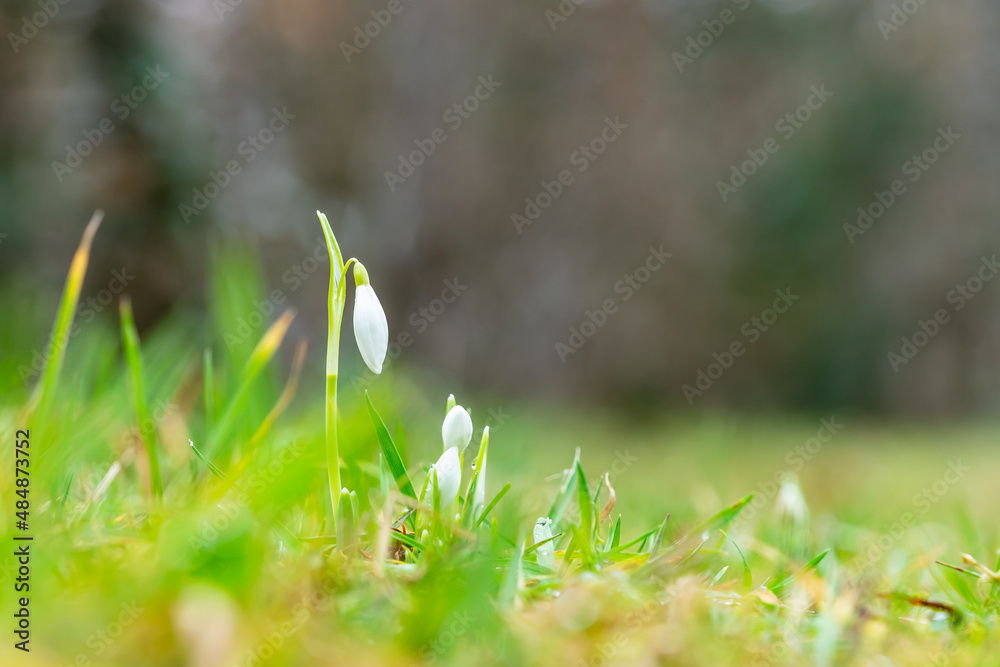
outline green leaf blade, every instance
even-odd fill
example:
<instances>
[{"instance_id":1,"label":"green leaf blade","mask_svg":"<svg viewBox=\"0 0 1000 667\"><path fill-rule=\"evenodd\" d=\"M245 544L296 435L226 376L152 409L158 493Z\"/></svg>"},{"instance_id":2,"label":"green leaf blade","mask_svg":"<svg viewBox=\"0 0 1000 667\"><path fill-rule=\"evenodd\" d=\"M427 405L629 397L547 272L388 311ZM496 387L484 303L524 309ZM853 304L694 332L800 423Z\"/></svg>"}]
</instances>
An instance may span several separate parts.
<instances>
[{"instance_id":1,"label":"green leaf blade","mask_svg":"<svg viewBox=\"0 0 1000 667\"><path fill-rule=\"evenodd\" d=\"M415 500L417 497L407 473L405 465L387 428L373 404L367 391L365 396L368 412L375 429L381 450L393 478L401 492Z\"/></svg>"}]
</instances>

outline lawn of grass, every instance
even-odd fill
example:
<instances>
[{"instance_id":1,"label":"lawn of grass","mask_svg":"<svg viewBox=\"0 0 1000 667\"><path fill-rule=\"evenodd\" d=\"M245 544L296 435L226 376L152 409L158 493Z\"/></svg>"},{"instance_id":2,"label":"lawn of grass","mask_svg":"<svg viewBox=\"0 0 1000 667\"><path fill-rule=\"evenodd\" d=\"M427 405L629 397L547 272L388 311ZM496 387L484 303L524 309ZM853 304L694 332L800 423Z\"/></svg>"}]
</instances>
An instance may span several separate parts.
<instances>
[{"instance_id":1,"label":"lawn of grass","mask_svg":"<svg viewBox=\"0 0 1000 667\"><path fill-rule=\"evenodd\" d=\"M996 655L998 469L997 425L890 425L851 415L780 416L666 415L657 418L466 396L421 377L392 370L369 383L371 410L361 387L345 382L340 394L339 468L345 492L334 514L327 482L328 433L324 424L324 366L287 336L282 318L235 347L226 343L227 323L251 309L263 286L245 262L220 263L209 325L181 312L139 340L124 309L122 333L111 314L68 338L64 364L57 344L44 371L27 383L9 383L1 405L0 530L7 545L0 581L8 628L0 656L3 665L647 665L979 665ZM442 507L432 482L421 501L406 496L407 479L421 493L428 466L441 456L441 426L449 389L471 413L475 427L457 503ZM23 328L4 328L5 372L31 356L45 325L25 315ZM470 480L484 425L490 427L485 507L475 506ZM14 649L20 595L30 595L30 654ZM30 591L14 594L22 572L12 556L24 535L31 535ZM30 479L28 530L18 529L16 513L21 478ZM26 441L31 476L14 475L15 448ZM8 298L13 310L28 312L31 300ZM389 460L398 454L408 477L396 475Z\"/></svg>"}]
</instances>

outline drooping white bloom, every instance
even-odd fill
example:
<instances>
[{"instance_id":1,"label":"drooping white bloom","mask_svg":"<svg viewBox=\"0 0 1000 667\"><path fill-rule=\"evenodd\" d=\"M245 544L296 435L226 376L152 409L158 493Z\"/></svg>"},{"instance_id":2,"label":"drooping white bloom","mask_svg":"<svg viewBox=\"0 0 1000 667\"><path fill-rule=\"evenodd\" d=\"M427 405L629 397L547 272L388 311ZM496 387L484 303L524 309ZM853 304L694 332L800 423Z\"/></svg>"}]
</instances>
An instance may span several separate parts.
<instances>
[{"instance_id":1,"label":"drooping white bloom","mask_svg":"<svg viewBox=\"0 0 1000 667\"><path fill-rule=\"evenodd\" d=\"M447 413L442 426L442 436L445 449L456 448L460 452L464 451L470 443L473 435L473 424L469 414L461 405L456 405Z\"/></svg>"},{"instance_id":2,"label":"drooping white bloom","mask_svg":"<svg viewBox=\"0 0 1000 667\"><path fill-rule=\"evenodd\" d=\"M357 285L355 296L354 316L353 320L355 337L361 354L368 367L377 375L381 372L387 351L388 341L388 329L387 320L383 309L372 287L365 282Z\"/></svg>"},{"instance_id":3,"label":"drooping white bloom","mask_svg":"<svg viewBox=\"0 0 1000 667\"><path fill-rule=\"evenodd\" d=\"M453 504L457 498L461 480L461 467L457 448L448 447L429 471L428 499L432 501L433 495L433 478L436 473L439 494L441 499L441 507L446 508Z\"/></svg>"}]
</instances>

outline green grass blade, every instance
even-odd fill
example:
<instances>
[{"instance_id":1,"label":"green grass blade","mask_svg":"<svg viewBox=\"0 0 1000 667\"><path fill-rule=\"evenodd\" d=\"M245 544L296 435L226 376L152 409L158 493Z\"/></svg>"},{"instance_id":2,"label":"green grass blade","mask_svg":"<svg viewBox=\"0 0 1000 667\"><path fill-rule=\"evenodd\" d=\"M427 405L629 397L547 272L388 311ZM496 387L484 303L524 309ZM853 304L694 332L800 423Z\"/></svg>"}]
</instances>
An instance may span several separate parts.
<instances>
[{"instance_id":1,"label":"green grass blade","mask_svg":"<svg viewBox=\"0 0 1000 667\"><path fill-rule=\"evenodd\" d=\"M277 401L248 442L247 447L247 456L253 451L269 433L275 424L291 403L296 393L308 350L308 342L303 338L297 343L292 362L292 366L285 386Z\"/></svg>"},{"instance_id":2,"label":"green grass blade","mask_svg":"<svg viewBox=\"0 0 1000 667\"><path fill-rule=\"evenodd\" d=\"M64 510L68 499L70 490L73 482L75 478L75 474L71 472L68 476L67 482L60 497L60 509Z\"/></svg>"},{"instance_id":3,"label":"green grass blade","mask_svg":"<svg viewBox=\"0 0 1000 667\"><path fill-rule=\"evenodd\" d=\"M342 550L354 544L356 537L357 516L356 509L356 497L352 502L352 493L345 488L340 491L340 502L337 508L336 533L337 533L337 547Z\"/></svg>"},{"instance_id":4,"label":"green grass blade","mask_svg":"<svg viewBox=\"0 0 1000 667\"><path fill-rule=\"evenodd\" d=\"M387 466L384 455L380 451L379 456L379 497L386 500L389 496L391 479L391 474Z\"/></svg>"},{"instance_id":5,"label":"green grass blade","mask_svg":"<svg viewBox=\"0 0 1000 667\"><path fill-rule=\"evenodd\" d=\"M382 454L394 480L402 493L416 500L416 494L407 473L405 465L385 424L373 404L367 391L365 395L367 408L379 442Z\"/></svg>"},{"instance_id":6,"label":"green grass blade","mask_svg":"<svg viewBox=\"0 0 1000 667\"><path fill-rule=\"evenodd\" d=\"M796 572L783 578L769 587L774 592L778 594L790 584L804 575L809 572L815 570L818 566L829 553L831 549L826 549L812 558L800 569Z\"/></svg>"},{"instance_id":7,"label":"green grass blade","mask_svg":"<svg viewBox=\"0 0 1000 667\"><path fill-rule=\"evenodd\" d=\"M213 351L211 347L206 347L203 359L203 384L204 402L205 420L206 428L209 432L213 429L215 422L215 399Z\"/></svg>"},{"instance_id":8,"label":"green grass blade","mask_svg":"<svg viewBox=\"0 0 1000 667\"><path fill-rule=\"evenodd\" d=\"M577 476L577 467L580 461L580 448L577 448L572 466L570 467L565 475L559 490L548 513L548 518L552 520L553 530L562 529L561 521L566 509L569 505L573 497L576 490Z\"/></svg>"},{"instance_id":9,"label":"green grass blade","mask_svg":"<svg viewBox=\"0 0 1000 667\"><path fill-rule=\"evenodd\" d=\"M655 536L651 542L649 548L649 560L652 561L658 556L660 550L669 520L670 514L667 515L656 531Z\"/></svg>"},{"instance_id":10,"label":"green grass blade","mask_svg":"<svg viewBox=\"0 0 1000 667\"><path fill-rule=\"evenodd\" d=\"M526 548L524 552L524 556L527 556L536 550L540 547L552 542L561 537L562 533L560 533L541 541L534 543L530 546Z\"/></svg>"},{"instance_id":11,"label":"green grass blade","mask_svg":"<svg viewBox=\"0 0 1000 667\"><path fill-rule=\"evenodd\" d=\"M608 552L612 551L618 548L620 542L621 520L621 514L618 518L612 529L609 539L609 545L607 551Z\"/></svg>"},{"instance_id":12,"label":"green grass blade","mask_svg":"<svg viewBox=\"0 0 1000 667\"><path fill-rule=\"evenodd\" d=\"M52 396L56 382L62 368L66 351L72 333L72 326L89 263L91 249L94 238L103 218L103 211L99 210L94 213L85 230L81 242L74 255L67 277L50 338L51 349L39 381L34 390L27 406L27 413L31 414L37 409L44 413Z\"/></svg>"},{"instance_id":13,"label":"green grass blade","mask_svg":"<svg viewBox=\"0 0 1000 667\"><path fill-rule=\"evenodd\" d=\"M654 528L643 533L634 539L611 550L605 553L603 557L608 558L617 554L624 553L629 548L637 544L643 543L656 533L658 532L659 528Z\"/></svg>"},{"instance_id":14,"label":"green grass blade","mask_svg":"<svg viewBox=\"0 0 1000 667\"><path fill-rule=\"evenodd\" d=\"M578 492L578 504L580 513L579 532L578 539L581 552L588 567L594 566L592 545L594 522L594 516L593 503L582 465L578 459L576 465L576 472Z\"/></svg>"},{"instance_id":15,"label":"green grass blade","mask_svg":"<svg viewBox=\"0 0 1000 667\"><path fill-rule=\"evenodd\" d=\"M158 456L159 443L157 427L151 418L146 396L143 364L139 338L135 325L130 299L125 295L120 301L120 313L123 348L131 380L132 401L139 427L140 436L147 455L150 478L150 494L158 500L162 498L162 486Z\"/></svg>"},{"instance_id":16,"label":"green grass blade","mask_svg":"<svg viewBox=\"0 0 1000 667\"><path fill-rule=\"evenodd\" d=\"M216 466L194 445L193 441L189 441L189 445L196 455L208 468L216 477L222 480L226 480L226 475Z\"/></svg>"},{"instance_id":17,"label":"green grass blade","mask_svg":"<svg viewBox=\"0 0 1000 667\"><path fill-rule=\"evenodd\" d=\"M320 221L323 231L329 255L333 263L331 287L335 286L339 281L344 271L344 264L343 255L333 232L330 224L326 215L317 210L317 215Z\"/></svg>"},{"instance_id":18,"label":"green grass blade","mask_svg":"<svg viewBox=\"0 0 1000 667\"><path fill-rule=\"evenodd\" d=\"M954 601L968 611L973 610L978 610L982 604L978 593L968 580L963 577L957 572L953 570L945 570L943 573L944 580L949 584L956 595L951 595L947 588L944 589Z\"/></svg>"},{"instance_id":19,"label":"green grass blade","mask_svg":"<svg viewBox=\"0 0 1000 667\"><path fill-rule=\"evenodd\" d=\"M724 537L731 542L738 553L742 561L744 567L741 584L745 593L752 589L752 573L746 558L740 547L725 531L721 531Z\"/></svg>"},{"instance_id":20,"label":"green grass blade","mask_svg":"<svg viewBox=\"0 0 1000 667\"><path fill-rule=\"evenodd\" d=\"M402 543L410 547L419 552L425 550L425 545L420 542L409 534L405 534L397 531L391 531L391 539Z\"/></svg>"},{"instance_id":21,"label":"green grass blade","mask_svg":"<svg viewBox=\"0 0 1000 667\"><path fill-rule=\"evenodd\" d=\"M489 440L489 427L485 426L476 460L473 465L473 473L466 491L462 520L462 524L469 527L476 513L482 509L475 507L475 499L480 481L484 476L487 463ZM455 397L449 396L449 404L453 401Z\"/></svg>"},{"instance_id":22,"label":"green grass blade","mask_svg":"<svg viewBox=\"0 0 1000 667\"><path fill-rule=\"evenodd\" d=\"M500 590L499 601L501 605L509 608L514 606L517 600L519 591L523 585L522 563L525 555L525 545L526 539L523 535L519 537L515 553L508 563Z\"/></svg>"},{"instance_id":23,"label":"green grass blade","mask_svg":"<svg viewBox=\"0 0 1000 667\"><path fill-rule=\"evenodd\" d=\"M710 533L720 530L724 530L736 517L754 498L754 494L752 493L747 496L728 506L700 524L689 533L693 536L705 533Z\"/></svg>"},{"instance_id":24,"label":"green grass blade","mask_svg":"<svg viewBox=\"0 0 1000 667\"><path fill-rule=\"evenodd\" d=\"M487 504L482 513L475 523L477 527L483 523L483 522L494 508L507 493L512 488L512 484L508 482L494 498Z\"/></svg>"},{"instance_id":25,"label":"green grass blade","mask_svg":"<svg viewBox=\"0 0 1000 667\"><path fill-rule=\"evenodd\" d=\"M469 485L465 497L460 518L461 526L470 527L474 518L473 495L475 487L478 482L479 470L474 469L472 473Z\"/></svg>"},{"instance_id":26,"label":"green grass blade","mask_svg":"<svg viewBox=\"0 0 1000 667\"><path fill-rule=\"evenodd\" d=\"M242 416L247 396L254 381L273 357L281 344L295 315L294 309L288 309L269 328L251 354L242 373L239 388L229 402L217 426L212 432L206 451L217 457L224 457L228 452L230 445L230 438L239 418Z\"/></svg>"}]
</instances>

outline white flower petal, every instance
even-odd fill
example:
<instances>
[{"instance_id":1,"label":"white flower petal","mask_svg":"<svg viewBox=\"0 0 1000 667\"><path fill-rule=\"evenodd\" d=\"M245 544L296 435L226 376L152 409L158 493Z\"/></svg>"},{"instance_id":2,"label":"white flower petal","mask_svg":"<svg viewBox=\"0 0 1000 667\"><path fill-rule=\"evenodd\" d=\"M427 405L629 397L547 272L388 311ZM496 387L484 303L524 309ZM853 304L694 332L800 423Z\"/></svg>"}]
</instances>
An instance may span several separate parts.
<instances>
[{"instance_id":1,"label":"white flower petal","mask_svg":"<svg viewBox=\"0 0 1000 667\"><path fill-rule=\"evenodd\" d=\"M460 451L464 451L470 443L473 435L473 425L470 415L463 407L456 405L447 413L442 426L442 436L445 449L456 448Z\"/></svg>"},{"instance_id":2,"label":"white flower petal","mask_svg":"<svg viewBox=\"0 0 1000 667\"><path fill-rule=\"evenodd\" d=\"M428 473L432 475L437 474L438 486L442 508L446 508L453 504L457 498L461 480L461 468L457 448L448 448L441 456ZM433 482L428 486L430 498L432 503L432 497Z\"/></svg>"},{"instance_id":3,"label":"white flower petal","mask_svg":"<svg viewBox=\"0 0 1000 667\"><path fill-rule=\"evenodd\" d=\"M356 287L354 314L354 331L359 350L367 366L377 375L381 372L387 351L388 341L388 329L386 317L381 305L371 285L363 284Z\"/></svg>"}]
</instances>

